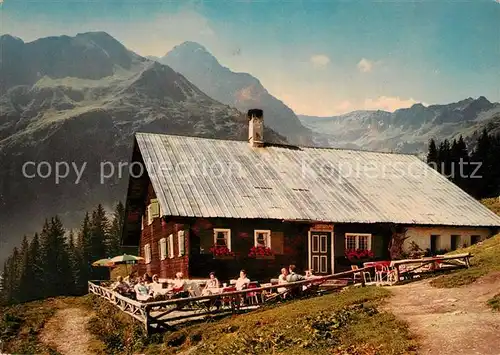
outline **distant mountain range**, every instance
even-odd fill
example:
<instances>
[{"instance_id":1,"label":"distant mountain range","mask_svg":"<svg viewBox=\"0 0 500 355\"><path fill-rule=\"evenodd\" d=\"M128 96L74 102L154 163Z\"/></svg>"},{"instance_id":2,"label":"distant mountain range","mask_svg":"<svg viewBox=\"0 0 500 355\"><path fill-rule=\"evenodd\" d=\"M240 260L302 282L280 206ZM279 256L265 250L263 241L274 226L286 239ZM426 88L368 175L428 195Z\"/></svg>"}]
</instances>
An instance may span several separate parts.
<instances>
[{"instance_id":1,"label":"distant mountain range","mask_svg":"<svg viewBox=\"0 0 500 355\"><path fill-rule=\"evenodd\" d=\"M65 36L44 38L28 43L8 35L0 36L0 204L0 262L24 234L40 228L44 218L59 213L68 226L76 227L85 212L101 202L109 207L118 200L124 200L127 183L127 168L121 179L117 174L101 183L100 178L100 163L110 161L118 169L118 163L130 161L133 132L137 131L176 134L240 140L247 140L248 122L244 113L219 102L208 96L183 76L167 66L138 56L106 33L86 33L71 37ZM25 162L48 162L53 170L57 162L74 163L78 168L87 163L81 179L76 185L77 174L72 170L67 178L56 183L53 173L47 178L28 178L22 175ZM272 142L284 143L287 139L266 127L266 139ZM36 172L36 166L30 165L27 171L30 176ZM46 164L40 172L44 175L48 173Z\"/></svg>"},{"instance_id":2,"label":"distant mountain range","mask_svg":"<svg viewBox=\"0 0 500 355\"><path fill-rule=\"evenodd\" d=\"M393 112L379 111L356 111L337 116L327 117L320 117L299 115L301 122L313 131L314 136L313 140L316 145L358 149L411 153L426 152L429 139L434 138L440 140L447 138L453 139L461 135L469 138L486 127L492 133L500 130L500 103L492 103L483 96L476 99L470 98L458 102L445 105L431 105L426 107L421 104L416 104L409 108L400 109Z\"/></svg>"}]
</instances>

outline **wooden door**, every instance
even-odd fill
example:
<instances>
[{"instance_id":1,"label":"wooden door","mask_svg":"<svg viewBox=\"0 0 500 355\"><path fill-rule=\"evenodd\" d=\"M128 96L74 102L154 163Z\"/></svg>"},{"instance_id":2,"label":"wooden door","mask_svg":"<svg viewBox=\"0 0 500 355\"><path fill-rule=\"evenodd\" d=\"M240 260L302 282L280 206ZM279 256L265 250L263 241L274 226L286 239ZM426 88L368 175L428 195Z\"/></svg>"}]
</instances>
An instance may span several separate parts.
<instances>
[{"instance_id":1,"label":"wooden door","mask_svg":"<svg viewBox=\"0 0 500 355\"><path fill-rule=\"evenodd\" d=\"M433 254L434 253L437 251L437 247L439 236L440 235L431 235L430 240L430 250Z\"/></svg>"},{"instance_id":2,"label":"wooden door","mask_svg":"<svg viewBox=\"0 0 500 355\"><path fill-rule=\"evenodd\" d=\"M333 252L331 246L332 236L332 232L319 232L311 231L311 236L310 265L312 270L314 274L323 275L327 275L332 273L331 261Z\"/></svg>"}]
</instances>

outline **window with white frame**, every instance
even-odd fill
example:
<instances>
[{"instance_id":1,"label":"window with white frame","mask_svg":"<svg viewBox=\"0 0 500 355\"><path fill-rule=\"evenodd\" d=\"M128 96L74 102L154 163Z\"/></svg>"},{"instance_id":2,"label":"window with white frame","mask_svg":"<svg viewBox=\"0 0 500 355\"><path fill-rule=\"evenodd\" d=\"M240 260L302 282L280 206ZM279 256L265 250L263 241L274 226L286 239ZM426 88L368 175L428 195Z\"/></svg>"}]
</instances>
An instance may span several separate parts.
<instances>
[{"instance_id":1,"label":"window with white frame","mask_svg":"<svg viewBox=\"0 0 500 355\"><path fill-rule=\"evenodd\" d=\"M217 246L226 246L230 251L231 249L231 233L230 229L214 229L214 245Z\"/></svg>"},{"instance_id":2,"label":"window with white frame","mask_svg":"<svg viewBox=\"0 0 500 355\"><path fill-rule=\"evenodd\" d=\"M371 250L371 234L348 233L346 233L345 236L345 248L350 250L353 249L367 250Z\"/></svg>"},{"instance_id":3,"label":"window with white frame","mask_svg":"<svg viewBox=\"0 0 500 355\"><path fill-rule=\"evenodd\" d=\"M178 243L179 257L183 256L185 253L185 234L184 230L181 230L177 232L178 238Z\"/></svg>"},{"instance_id":4,"label":"window with white frame","mask_svg":"<svg viewBox=\"0 0 500 355\"><path fill-rule=\"evenodd\" d=\"M151 262L151 249L150 244L145 244L144 249L144 255L145 263L148 264Z\"/></svg>"},{"instance_id":5,"label":"window with white frame","mask_svg":"<svg viewBox=\"0 0 500 355\"><path fill-rule=\"evenodd\" d=\"M254 245L256 246L260 246L268 248L271 248L271 231L269 230L255 230L254 233Z\"/></svg>"},{"instance_id":6,"label":"window with white frame","mask_svg":"<svg viewBox=\"0 0 500 355\"><path fill-rule=\"evenodd\" d=\"M159 217L159 213L160 215L158 200L156 199L152 199L151 198L150 203L147 207L147 215L148 225L149 225L153 222L154 218L155 218Z\"/></svg>"},{"instance_id":7,"label":"window with white frame","mask_svg":"<svg viewBox=\"0 0 500 355\"><path fill-rule=\"evenodd\" d=\"M169 258L174 258L174 238L173 234L170 234L168 237L168 254Z\"/></svg>"},{"instance_id":8,"label":"window with white frame","mask_svg":"<svg viewBox=\"0 0 500 355\"><path fill-rule=\"evenodd\" d=\"M167 242L166 238L162 238L159 242L159 250L160 260L165 260L167 257Z\"/></svg>"}]
</instances>

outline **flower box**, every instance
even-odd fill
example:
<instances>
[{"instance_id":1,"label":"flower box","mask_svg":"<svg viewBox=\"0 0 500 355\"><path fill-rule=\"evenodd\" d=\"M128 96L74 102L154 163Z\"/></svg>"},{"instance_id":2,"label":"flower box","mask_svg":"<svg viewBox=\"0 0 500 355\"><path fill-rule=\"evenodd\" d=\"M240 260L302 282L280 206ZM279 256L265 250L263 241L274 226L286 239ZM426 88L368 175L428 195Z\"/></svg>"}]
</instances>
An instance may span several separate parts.
<instances>
[{"instance_id":1,"label":"flower box","mask_svg":"<svg viewBox=\"0 0 500 355\"><path fill-rule=\"evenodd\" d=\"M275 259L275 256L273 255L256 255L255 258L256 259L273 260Z\"/></svg>"},{"instance_id":2,"label":"flower box","mask_svg":"<svg viewBox=\"0 0 500 355\"><path fill-rule=\"evenodd\" d=\"M247 257L256 258L267 258L274 258L274 254L271 249L263 246L255 246L250 249L250 251Z\"/></svg>"},{"instance_id":3,"label":"flower box","mask_svg":"<svg viewBox=\"0 0 500 355\"><path fill-rule=\"evenodd\" d=\"M213 246L209 251L213 253L214 259L234 259L236 255L225 246Z\"/></svg>"},{"instance_id":4,"label":"flower box","mask_svg":"<svg viewBox=\"0 0 500 355\"><path fill-rule=\"evenodd\" d=\"M233 255L214 255L213 258L217 260L234 260L235 258L235 256Z\"/></svg>"}]
</instances>

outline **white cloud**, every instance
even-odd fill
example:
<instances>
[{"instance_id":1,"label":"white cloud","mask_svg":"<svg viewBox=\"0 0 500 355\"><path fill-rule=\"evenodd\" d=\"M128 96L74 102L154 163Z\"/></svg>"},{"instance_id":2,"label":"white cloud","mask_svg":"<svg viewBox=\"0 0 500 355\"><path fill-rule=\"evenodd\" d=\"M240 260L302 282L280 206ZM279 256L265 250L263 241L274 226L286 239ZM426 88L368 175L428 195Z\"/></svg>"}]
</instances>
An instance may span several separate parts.
<instances>
[{"instance_id":1,"label":"white cloud","mask_svg":"<svg viewBox=\"0 0 500 355\"><path fill-rule=\"evenodd\" d=\"M362 58L357 65L358 70L364 73L369 72L371 72L375 63L365 58Z\"/></svg>"},{"instance_id":2,"label":"white cloud","mask_svg":"<svg viewBox=\"0 0 500 355\"><path fill-rule=\"evenodd\" d=\"M317 54L310 57L310 62L315 66L319 67L323 67L329 64L330 62L330 58L327 56L323 54Z\"/></svg>"},{"instance_id":3,"label":"white cloud","mask_svg":"<svg viewBox=\"0 0 500 355\"><path fill-rule=\"evenodd\" d=\"M383 110L391 112L401 108L407 108L419 102L412 98L406 99L402 99L399 97L395 97L381 96L375 99L366 99L364 102L363 109L368 110Z\"/></svg>"}]
</instances>

